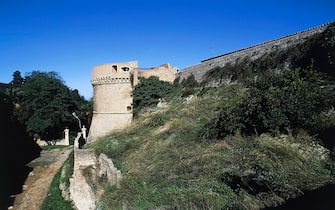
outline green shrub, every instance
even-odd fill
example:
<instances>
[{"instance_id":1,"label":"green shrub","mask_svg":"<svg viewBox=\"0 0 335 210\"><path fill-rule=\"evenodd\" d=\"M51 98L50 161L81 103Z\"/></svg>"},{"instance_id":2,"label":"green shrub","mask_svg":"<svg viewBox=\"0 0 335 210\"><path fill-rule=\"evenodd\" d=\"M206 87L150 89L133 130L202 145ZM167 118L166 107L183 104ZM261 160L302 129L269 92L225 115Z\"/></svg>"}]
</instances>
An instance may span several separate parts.
<instances>
[{"instance_id":1,"label":"green shrub","mask_svg":"<svg viewBox=\"0 0 335 210\"><path fill-rule=\"evenodd\" d=\"M150 115L147 123L146 124L147 126L152 128L164 125L164 124L167 120L168 119L165 113L155 113L151 115Z\"/></svg>"},{"instance_id":2,"label":"green shrub","mask_svg":"<svg viewBox=\"0 0 335 210\"><path fill-rule=\"evenodd\" d=\"M185 79L184 79L180 82L178 87L181 89L182 97L186 97L190 95L195 94L196 90L196 89L199 85L195 78L193 74L191 74Z\"/></svg>"},{"instance_id":3,"label":"green shrub","mask_svg":"<svg viewBox=\"0 0 335 210\"><path fill-rule=\"evenodd\" d=\"M152 76L148 78L142 78L144 77L139 78L139 83L135 88L133 91L133 97L134 115L137 116L137 115L141 109L145 107L156 106L160 99L164 98L165 97L172 92L174 88L173 84L172 84L168 82L159 80L159 78L155 76Z\"/></svg>"},{"instance_id":4,"label":"green shrub","mask_svg":"<svg viewBox=\"0 0 335 210\"><path fill-rule=\"evenodd\" d=\"M216 117L212 121L207 124L208 130L203 136L208 139L213 138L218 139L234 133L240 131L245 134L269 132L279 133L284 132L288 129L304 129L312 133L316 133L324 129L326 125L320 123L325 110L330 110L335 105L334 86L326 79L325 75L316 71L312 67L305 70L295 69L297 70L284 70L280 73L271 72L267 72L259 77L255 80L250 80L247 84L248 90L243 99L231 106L223 106Z\"/></svg>"}]
</instances>

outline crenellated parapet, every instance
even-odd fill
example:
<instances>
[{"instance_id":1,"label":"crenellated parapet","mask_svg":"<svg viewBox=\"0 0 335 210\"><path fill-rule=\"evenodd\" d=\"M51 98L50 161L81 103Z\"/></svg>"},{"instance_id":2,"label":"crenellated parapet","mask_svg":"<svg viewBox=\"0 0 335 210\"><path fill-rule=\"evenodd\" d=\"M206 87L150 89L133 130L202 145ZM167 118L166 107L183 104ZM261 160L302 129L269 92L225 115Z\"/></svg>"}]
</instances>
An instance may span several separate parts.
<instances>
[{"instance_id":1,"label":"crenellated parapet","mask_svg":"<svg viewBox=\"0 0 335 210\"><path fill-rule=\"evenodd\" d=\"M96 78L93 80L91 80L91 84L94 85L110 84L123 83L129 83L131 82L130 77L126 77L120 78L116 77L116 78L110 76L106 76L104 77L100 77Z\"/></svg>"},{"instance_id":2,"label":"crenellated parapet","mask_svg":"<svg viewBox=\"0 0 335 210\"><path fill-rule=\"evenodd\" d=\"M145 69L138 68L137 61L130 61L128 62L122 62L98 65L93 67L91 83L93 87L93 115L89 133L89 139L93 140L94 138L106 135L114 130L121 129L130 125L133 117L133 98L132 93L133 89L138 83L138 77L144 77L157 76L162 80L172 82L176 77L178 69L167 64Z\"/></svg>"},{"instance_id":3,"label":"crenellated parapet","mask_svg":"<svg viewBox=\"0 0 335 210\"><path fill-rule=\"evenodd\" d=\"M105 64L94 66L92 72L92 78L91 83L93 87L93 115L89 135L90 139L94 139L94 137L99 137L107 134L113 130L124 128L130 124L132 119L132 104L133 100L132 96L132 92L135 80L134 77L137 77L137 61L128 61L130 62L125 62Z\"/></svg>"},{"instance_id":4,"label":"crenellated parapet","mask_svg":"<svg viewBox=\"0 0 335 210\"><path fill-rule=\"evenodd\" d=\"M125 83L130 82L130 79L131 75L136 74L137 70L137 61L131 61L127 62L124 62L105 64L94 66L92 72L91 82L93 86L95 85L106 84Z\"/></svg>"}]
</instances>

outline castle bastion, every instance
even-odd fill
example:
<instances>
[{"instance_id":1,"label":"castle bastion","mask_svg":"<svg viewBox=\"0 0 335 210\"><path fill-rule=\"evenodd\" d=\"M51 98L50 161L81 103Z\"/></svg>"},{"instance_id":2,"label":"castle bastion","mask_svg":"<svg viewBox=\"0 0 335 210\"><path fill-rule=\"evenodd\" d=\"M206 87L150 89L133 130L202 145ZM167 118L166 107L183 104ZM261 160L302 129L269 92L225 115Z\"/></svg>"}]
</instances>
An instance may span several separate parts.
<instances>
[{"instance_id":1,"label":"castle bastion","mask_svg":"<svg viewBox=\"0 0 335 210\"><path fill-rule=\"evenodd\" d=\"M92 78L91 82L93 87L93 115L89 133L89 140L92 140L98 137L104 136L113 131L124 128L130 125L133 117L133 109L132 105L133 101L132 93L133 89L138 83L138 77L143 77L147 78L151 76L157 76L161 80L171 82L173 82L177 75L178 69L167 64L160 65L159 67L145 68L138 68L138 61L129 61L127 62L122 62L98 65L93 67L92 74Z\"/></svg>"}]
</instances>

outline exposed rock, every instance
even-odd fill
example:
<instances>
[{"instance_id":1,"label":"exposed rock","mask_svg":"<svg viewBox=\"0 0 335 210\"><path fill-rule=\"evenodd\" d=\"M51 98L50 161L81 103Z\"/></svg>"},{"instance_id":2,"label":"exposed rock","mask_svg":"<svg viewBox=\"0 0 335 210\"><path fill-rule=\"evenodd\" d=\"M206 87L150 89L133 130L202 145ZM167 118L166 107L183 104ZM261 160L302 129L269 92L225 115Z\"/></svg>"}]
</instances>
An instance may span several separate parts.
<instances>
[{"instance_id":1,"label":"exposed rock","mask_svg":"<svg viewBox=\"0 0 335 210\"><path fill-rule=\"evenodd\" d=\"M121 172L121 171L116 168L113 163L111 159L108 159L108 158L105 154L101 153L99 157L99 174L98 172L99 177L106 177L108 182L112 185L117 185L118 187L118 184L122 177Z\"/></svg>"},{"instance_id":2,"label":"exposed rock","mask_svg":"<svg viewBox=\"0 0 335 210\"><path fill-rule=\"evenodd\" d=\"M118 184L122 177L121 173L114 165L112 161L104 154L100 154L98 159L95 154L93 149L74 149L74 169L72 178L70 180L70 197L74 203L77 209L84 210L91 210L97 208L97 202L99 197L99 193L95 187L96 185L96 180L97 176L101 178L106 178L108 183L112 185L118 185Z\"/></svg>"}]
</instances>

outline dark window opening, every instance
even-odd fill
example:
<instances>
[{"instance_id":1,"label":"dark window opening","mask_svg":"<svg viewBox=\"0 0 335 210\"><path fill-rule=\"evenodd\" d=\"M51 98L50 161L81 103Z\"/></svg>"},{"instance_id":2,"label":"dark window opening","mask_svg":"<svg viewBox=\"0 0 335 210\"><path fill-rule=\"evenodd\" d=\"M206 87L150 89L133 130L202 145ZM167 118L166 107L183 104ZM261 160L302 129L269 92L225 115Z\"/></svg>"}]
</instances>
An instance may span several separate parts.
<instances>
[{"instance_id":1,"label":"dark window opening","mask_svg":"<svg viewBox=\"0 0 335 210\"><path fill-rule=\"evenodd\" d=\"M117 72L117 65L113 65L112 67L113 67L116 72Z\"/></svg>"},{"instance_id":2,"label":"dark window opening","mask_svg":"<svg viewBox=\"0 0 335 210\"><path fill-rule=\"evenodd\" d=\"M122 67L123 71L129 71L129 67Z\"/></svg>"},{"instance_id":3,"label":"dark window opening","mask_svg":"<svg viewBox=\"0 0 335 210\"><path fill-rule=\"evenodd\" d=\"M131 106L127 106L127 111L131 111L132 109L132 107Z\"/></svg>"}]
</instances>

